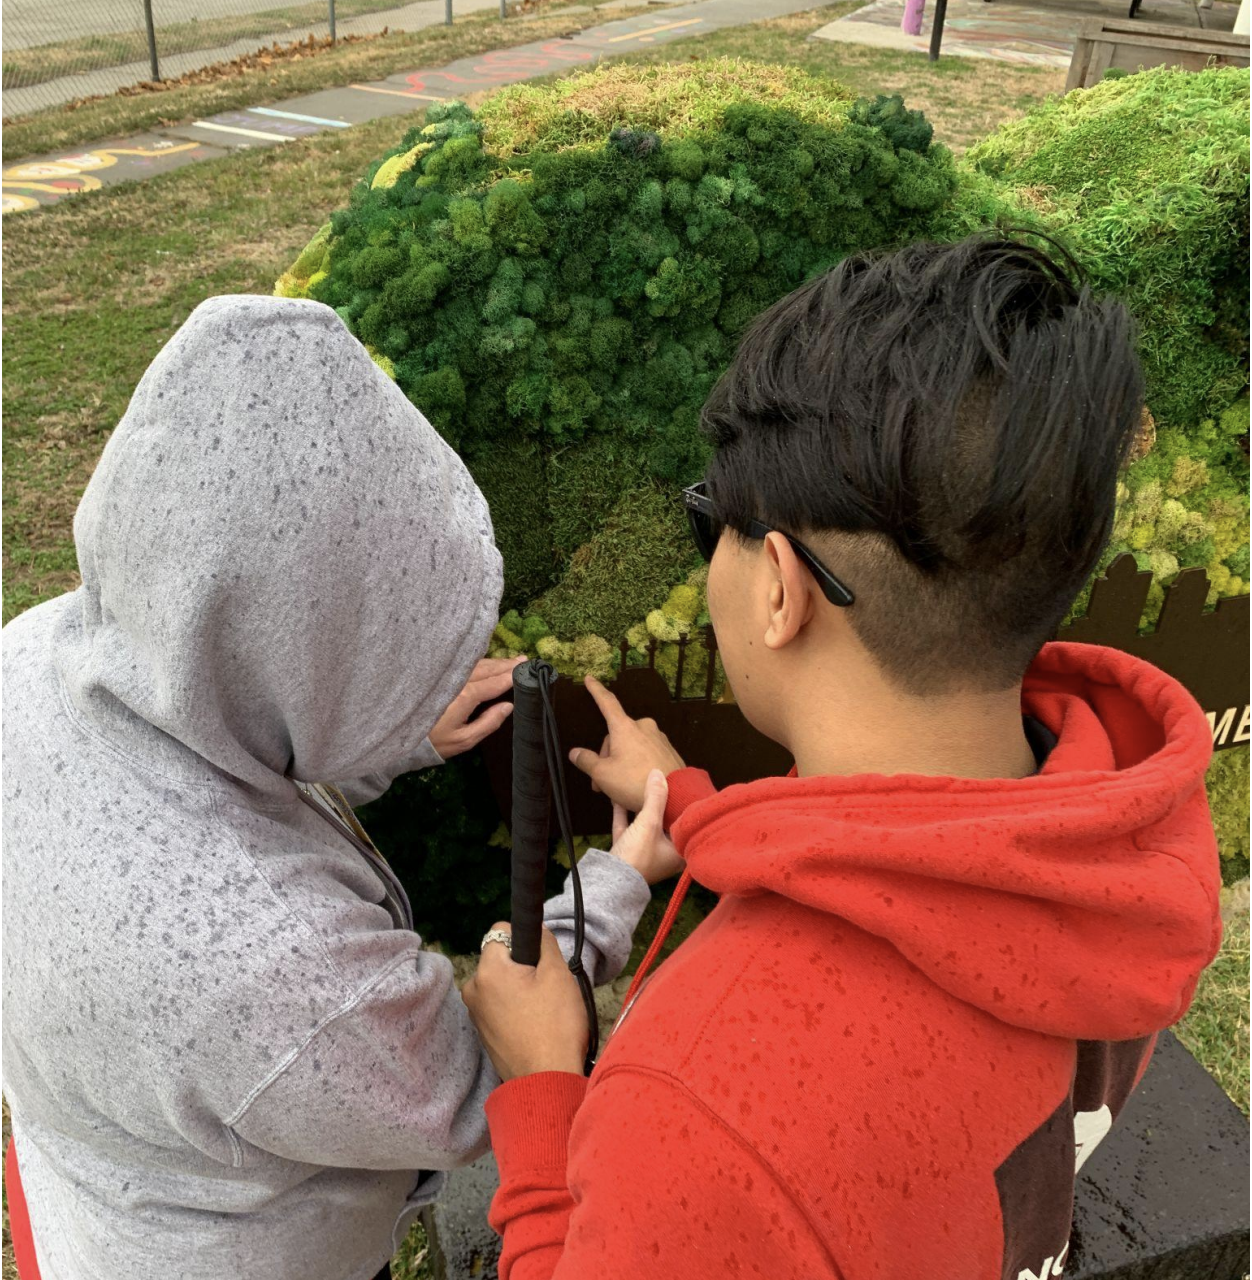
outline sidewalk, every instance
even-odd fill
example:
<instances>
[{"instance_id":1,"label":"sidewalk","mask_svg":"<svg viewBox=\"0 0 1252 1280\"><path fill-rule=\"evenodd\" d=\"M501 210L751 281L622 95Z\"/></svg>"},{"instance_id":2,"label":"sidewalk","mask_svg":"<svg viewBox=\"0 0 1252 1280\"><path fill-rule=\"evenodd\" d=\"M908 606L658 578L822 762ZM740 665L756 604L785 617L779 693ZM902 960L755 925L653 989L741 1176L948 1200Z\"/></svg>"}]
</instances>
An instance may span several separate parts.
<instances>
[{"instance_id":1,"label":"sidewalk","mask_svg":"<svg viewBox=\"0 0 1252 1280\"><path fill-rule=\"evenodd\" d=\"M144 178L246 148L266 147L387 116L403 116L431 102L455 98L579 67L589 67L605 57L727 27L740 26L813 8L813 0L701 0L589 28L573 37L538 41L460 59L446 66L393 75L384 80L324 90L268 106L228 112L127 138L97 144L91 149L24 160L3 170L2 210L5 214L37 209L81 192Z\"/></svg>"},{"instance_id":2,"label":"sidewalk","mask_svg":"<svg viewBox=\"0 0 1252 1280\"><path fill-rule=\"evenodd\" d=\"M1040 0L949 0L942 51L944 56L986 58L1018 65L1069 68L1081 23L1088 18L1126 18L1126 0L1067 0L1062 5ZM935 11L935 0L927 0L921 34L912 37L901 30L906 0L872 0L868 5L819 29L812 38L927 54ZM1145 0L1137 16L1143 22L1190 28L1230 30L1235 18L1235 5L1215 4L1210 10L1201 9L1195 0Z\"/></svg>"},{"instance_id":3,"label":"sidewalk","mask_svg":"<svg viewBox=\"0 0 1252 1280\"><path fill-rule=\"evenodd\" d=\"M152 73L147 59L64 76L27 87L5 89L5 115L15 117L90 95L105 95L149 79ZM325 20L232 40L216 46L179 53L160 53L160 71L165 78L175 78L211 65L254 53L257 48L298 39L311 33L320 38L329 32ZM385 27L394 32L413 32L444 23L446 14L445 0L419 0L409 3L397 0L396 7L355 17L341 17L336 24L337 36L377 34ZM499 0L454 0L455 16L498 8ZM116 24L120 31L134 26L135 14L125 11ZM92 12L83 35L101 29L100 14ZM262 8L273 0L255 0Z\"/></svg>"}]
</instances>

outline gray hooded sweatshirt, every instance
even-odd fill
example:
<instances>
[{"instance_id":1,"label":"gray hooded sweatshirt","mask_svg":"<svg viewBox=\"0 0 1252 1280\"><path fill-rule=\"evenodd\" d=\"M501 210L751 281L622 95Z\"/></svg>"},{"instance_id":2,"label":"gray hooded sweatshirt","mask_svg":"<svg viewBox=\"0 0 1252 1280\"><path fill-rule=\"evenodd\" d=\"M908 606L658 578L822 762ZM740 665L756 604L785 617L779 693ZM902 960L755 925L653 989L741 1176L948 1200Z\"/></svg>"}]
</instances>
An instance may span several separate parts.
<instances>
[{"instance_id":1,"label":"gray hooded sweatshirt","mask_svg":"<svg viewBox=\"0 0 1252 1280\"><path fill-rule=\"evenodd\" d=\"M104 452L74 520L82 587L19 617L3 631L4 1082L43 1280L367 1280L382 1266L448 1170L486 1149L483 1101L497 1082L455 989L450 961L422 948L404 892L388 868L303 794L300 784L337 781L356 803L382 791L398 773L437 762L426 736L484 651L497 614L502 574L485 503L460 461L326 307L306 301L234 296L204 302L152 364ZM587 854L588 966L600 982L619 972L648 892L641 877L609 854ZM569 891L549 905L548 920L569 953Z\"/></svg>"}]
</instances>

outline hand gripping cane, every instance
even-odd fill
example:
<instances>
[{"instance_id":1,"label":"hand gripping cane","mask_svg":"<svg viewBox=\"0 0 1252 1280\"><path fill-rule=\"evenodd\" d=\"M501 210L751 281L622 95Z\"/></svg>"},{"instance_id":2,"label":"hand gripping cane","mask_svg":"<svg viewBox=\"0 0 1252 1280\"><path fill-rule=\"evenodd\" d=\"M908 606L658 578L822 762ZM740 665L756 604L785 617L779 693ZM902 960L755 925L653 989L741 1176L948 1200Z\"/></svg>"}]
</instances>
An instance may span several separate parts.
<instances>
[{"instance_id":1,"label":"hand gripping cane","mask_svg":"<svg viewBox=\"0 0 1252 1280\"><path fill-rule=\"evenodd\" d=\"M569 966L578 982L588 1016L589 1038L584 1070L589 1074L598 1052L598 1022L590 978L582 968L582 953L585 924L580 880L573 849L568 804L564 784L563 757L549 691L558 678L552 666L540 660L530 660L514 670L511 854L511 886L512 960L536 967L540 956L551 801L555 798L557 815L569 859L574 900L574 950Z\"/></svg>"}]
</instances>

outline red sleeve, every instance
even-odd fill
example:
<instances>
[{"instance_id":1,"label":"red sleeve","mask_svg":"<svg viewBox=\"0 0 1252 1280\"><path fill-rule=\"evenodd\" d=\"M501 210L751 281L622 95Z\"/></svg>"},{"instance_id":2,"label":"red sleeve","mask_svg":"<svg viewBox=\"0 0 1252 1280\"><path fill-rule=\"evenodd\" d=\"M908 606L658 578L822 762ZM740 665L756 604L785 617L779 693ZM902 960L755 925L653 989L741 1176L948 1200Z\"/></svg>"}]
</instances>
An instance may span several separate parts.
<instances>
[{"instance_id":1,"label":"red sleeve","mask_svg":"<svg viewBox=\"0 0 1252 1280\"><path fill-rule=\"evenodd\" d=\"M664 817L664 830L668 832L691 804L715 795L716 789L709 774L703 770L692 767L686 767L668 774L668 796Z\"/></svg>"},{"instance_id":2,"label":"red sleeve","mask_svg":"<svg viewBox=\"0 0 1252 1280\"><path fill-rule=\"evenodd\" d=\"M499 1270L501 1280L637 1280L641 1276L673 1276L688 1280L724 1280L729 1276L768 1276L772 1280L840 1280L838 1271L800 1206L760 1157L679 1082L661 1073L618 1067L589 1088L580 1078L553 1073L522 1078L498 1088L486 1104L501 1180L489 1218L504 1240ZM573 1119L578 1085L587 1095ZM560 1164L561 1153L568 1148L568 1165Z\"/></svg>"},{"instance_id":3,"label":"red sleeve","mask_svg":"<svg viewBox=\"0 0 1252 1280\"><path fill-rule=\"evenodd\" d=\"M560 1260L572 1204L566 1185L569 1134L575 1115L584 1100L590 1082L584 1077L564 1072L546 1072L516 1078L501 1085L489 1096L485 1108L501 1182L489 1212L490 1225L504 1240L499 1269L501 1280L551 1276Z\"/></svg>"},{"instance_id":4,"label":"red sleeve","mask_svg":"<svg viewBox=\"0 0 1252 1280\"><path fill-rule=\"evenodd\" d=\"M4 1161L4 1181L10 1233L15 1264L19 1280L40 1280L40 1276L27 1204L23 1190L14 1142L10 1139Z\"/></svg>"}]
</instances>

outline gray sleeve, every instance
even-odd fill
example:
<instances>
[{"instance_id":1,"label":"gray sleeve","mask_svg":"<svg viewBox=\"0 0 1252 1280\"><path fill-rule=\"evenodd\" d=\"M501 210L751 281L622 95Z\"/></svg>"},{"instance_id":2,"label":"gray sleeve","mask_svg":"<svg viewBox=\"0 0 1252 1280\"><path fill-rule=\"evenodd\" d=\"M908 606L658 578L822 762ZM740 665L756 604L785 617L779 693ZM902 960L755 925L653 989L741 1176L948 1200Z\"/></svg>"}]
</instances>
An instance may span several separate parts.
<instances>
[{"instance_id":1,"label":"gray sleeve","mask_svg":"<svg viewBox=\"0 0 1252 1280\"><path fill-rule=\"evenodd\" d=\"M367 804L384 794L395 778L376 773L359 778L335 783L337 788L353 808ZM407 761L396 775L422 770L445 763L427 737L413 757Z\"/></svg>"},{"instance_id":2,"label":"gray sleeve","mask_svg":"<svg viewBox=\"0 0 1252 1280\"><path fill-rule=\"evenodd\" d=\"M629 958L634 930L650 900L649 886L641 874L611 853L591 848L579 861L584 904L585 926L583 958L585 967L596 986L617 978ZM567 877L563 891L545 904L544 924L555 936L568 961L573 951L574 902L571 878Z\"/></svg>"},{"instance_id":3,"label":"gray sleeve","mask_svg":"<svg viewBox=\"0 0 1252 1280\"><path fill-rule=\"evenodd\" d=\"M345 1168L446 1170L474 1159L489 1145L483 1104L500 1081L483 1050L457 990L450 960L432 952L407 950L333 1012L260 1083L227 1124L239 1138L260 1149L302 1163Z\"/></svg>"}]
</instances>

